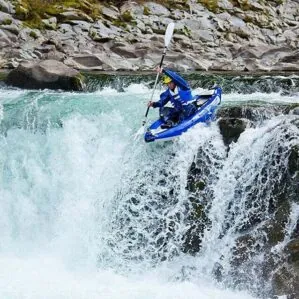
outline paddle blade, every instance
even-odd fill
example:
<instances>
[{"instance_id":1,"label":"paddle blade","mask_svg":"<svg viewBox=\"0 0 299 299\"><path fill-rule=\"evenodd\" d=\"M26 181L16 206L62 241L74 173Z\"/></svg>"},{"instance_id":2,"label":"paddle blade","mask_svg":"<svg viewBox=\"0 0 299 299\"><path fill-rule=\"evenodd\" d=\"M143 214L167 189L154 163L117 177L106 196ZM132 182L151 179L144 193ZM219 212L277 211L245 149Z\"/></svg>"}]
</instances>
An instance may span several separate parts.
<instances>
[{"instance_id":1,"label":"paddle blade","mask_svg":"<svg viewBox=\"0 0 299 299\"><path fill-rule=\"evenodd\" d=\"M165 47L167 48L171 40L173 33L175 25L174 23L169 23L166 30L165 37L164 42L165 40Z\"/></svg>"}]
</instances>

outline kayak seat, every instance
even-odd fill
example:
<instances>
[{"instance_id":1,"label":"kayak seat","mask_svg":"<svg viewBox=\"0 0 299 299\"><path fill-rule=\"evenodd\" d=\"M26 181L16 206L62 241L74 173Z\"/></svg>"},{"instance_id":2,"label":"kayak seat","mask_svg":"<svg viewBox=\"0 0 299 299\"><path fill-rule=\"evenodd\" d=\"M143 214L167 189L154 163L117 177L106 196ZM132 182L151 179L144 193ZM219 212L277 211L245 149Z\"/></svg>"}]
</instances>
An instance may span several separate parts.
<instances>
[{"instance_id":1,"label":"kayak seat","mask_svg":"<svg viewBox=\"0 0 299 299\"><path fill-rule=\"evenodd\" d=\"M211 96L209 95L197 95L192 99L195 101L191 102L195 105L196 108L202 107L201 106L206 103Z\"/></svg>"}]
</instances>

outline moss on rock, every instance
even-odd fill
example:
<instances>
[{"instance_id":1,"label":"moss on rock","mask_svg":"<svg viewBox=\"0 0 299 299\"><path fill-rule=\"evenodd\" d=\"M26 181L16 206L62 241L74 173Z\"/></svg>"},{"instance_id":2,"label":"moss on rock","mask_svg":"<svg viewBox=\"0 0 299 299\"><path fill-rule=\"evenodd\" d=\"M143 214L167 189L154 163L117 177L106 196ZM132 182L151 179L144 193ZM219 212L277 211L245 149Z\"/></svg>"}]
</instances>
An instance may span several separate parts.
<instances>
[{"instance_id":1,"label":"moss on rock","mask_svg":"<svg viewBox=\"0 0 299 299\"><path fill-rule=\"evenodd\" d=\"M38 37L37 33L34 31L30 31L29 36L35 39L39 38Z\"/></svg>"},{"instance_id":2,"label":"moss on rock","mask_svg":"<svg viewBox=\"0 0 299 299\"><path fill-rule=\"evenodd\" d=\"M198 0L197 2L201 4L207 8L209 10L215 13L217 13L219 8L218 0Z\"/></svg>"},{"instance_id":3,"label":"moss on rock","mask_svg":"<svg viewBox=\"0 0 299 299\"><path fill-rule=\"evenodd\" d=\"M143 14L147 16L151 14L151 13L150 9L146 6L144 6Z\"/></svg>"},{"instance_id":4,"label":"moss on rock","mask_svg":"<svg viewBox=\"0 0 299 299\"><path fill-rule=\"evenodd\" d=\"M121 17L124 22L126 22L130 23L133 19L133 17L130 11L128 10L127 10L123 13L122 13Z\"/></svg>"},{"instance_id":5,"label":"moss on rock","mask_svg":"<svg viewBox=\"0 0 299 299\"><path fill-rule=\"evenodd\" d=\"M1 24L2 25L11 25L12 23L12 19L11 19L7 18L9 19L4 19Z\"/></svg>"},{"instance_id":6,"label":"moss on rock","mask_svg":"<svg viewBox=\"0 0 299 299\"><path fill-rule=\"evenodd\" d=\"M4 81L6 79L7 75L7 73L5 72L0 72L0 81Z\"/></svg>"},{"instance_id":7,"label":"moss on rock","mask_svg":"<svg viewBox=\"0 0 299 299\"><path fill-rule=\"evenodd\" d=\"M83 74L79 73L79 74L72 78L71 79L71 87L72 85L74 90L78 90L80 91L84 90L86 83L86 79Z\"/></svg>"}]
</instances>

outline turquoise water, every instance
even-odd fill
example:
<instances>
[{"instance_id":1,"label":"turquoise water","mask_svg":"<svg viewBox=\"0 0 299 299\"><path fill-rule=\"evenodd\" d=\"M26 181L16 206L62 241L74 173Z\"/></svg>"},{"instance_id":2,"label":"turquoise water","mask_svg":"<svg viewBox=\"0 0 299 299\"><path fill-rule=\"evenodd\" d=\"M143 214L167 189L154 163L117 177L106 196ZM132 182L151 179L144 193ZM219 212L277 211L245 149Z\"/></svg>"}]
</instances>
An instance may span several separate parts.
<instances>
[{"instance_id":1,"label":"turquoise water","mask_svg":"<svg viewBox=\"0 0 299 299\"><path fill-rule=\"evenodd\" d=\"M228 289L214 280L211 273L213 264L218 257L216 247L212 252L207 249L216 245L217 227L214 235L206 236L204 255L192 257L180 252L180 236L187 230L184 213L187 198L186 183L188 170L199 148L205 149L212 157L215 152L225 160L226 152L216 122L208 126L200 124L176 141L163 144L145 144L141 138L135 140L134 136L142 122L151 90L145 84L129 84L122 92L109 87L94 92L76 93L46 91L28 91L5 88L0 89L0 229L1 233L0 252L0 298L7 298L170 298L252 298L247 292ZM230 105L236 102L297 103L299 98L295 95L283 95L276 93L255 93L243 95L236 93L224 94L223 105ZM253 137L263 133L269 127L277 125L280 119L274 119L263 127L252 131ZM158 112L150 110L149 121L154 120ZM257 156L263 146L262 142L255 149ZM218 182L218 191L222 189L221 181ZM246 152L244 142L241 149ZM223 183L227 174L223 172ZM238 148L234 153L238 158ZM169 227L175 227L174 233ZM218 201L222 194L217 194Z\"/></svg>"}]
</instances>

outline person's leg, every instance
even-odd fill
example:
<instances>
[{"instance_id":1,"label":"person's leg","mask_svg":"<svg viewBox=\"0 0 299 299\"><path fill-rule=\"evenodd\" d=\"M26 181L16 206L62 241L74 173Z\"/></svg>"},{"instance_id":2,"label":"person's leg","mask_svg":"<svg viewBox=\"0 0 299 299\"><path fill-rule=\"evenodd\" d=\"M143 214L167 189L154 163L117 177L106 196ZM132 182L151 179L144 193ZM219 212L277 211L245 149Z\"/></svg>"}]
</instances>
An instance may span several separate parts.
<instances>
[{"instance_id":1,"label":"person's leg","mask_svg":"<svg viewBox=\"0 0 299 299\"><path fill-rule=\"evenodd\" d=\"M168 107L161 107L160 110L160 117L165 123L170 119L172 114L174 110L174 108Z\"/></svg>"},{"instance_id":2,"label":"person's leg","mask_svg":"<svg viewBox=\"0 0 299 299\"><path fill-rule=\"evenodd\" d=\"M175 124L179 122L181 117L181 112L179 111L175 111L177 110L173 111L171 115L170 116L170 120Z\"/></svg>"},{"instance_id":3,"label":"person's leg","mask_svg":"<svg viewBox=\"0 0 299 299\"><path fill-rule=\"evenodd\" d=\"M162 119L164 122L165 123L161 125L161 128L170 128L179 123L181 118L182 112L175 110L177 109L172 108L168 108L169 114L168 112L167 116L163 114L163 118Z\"/></svg>"}]
</instances>

